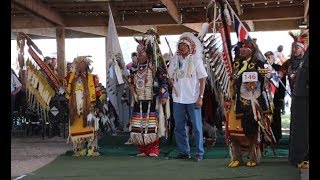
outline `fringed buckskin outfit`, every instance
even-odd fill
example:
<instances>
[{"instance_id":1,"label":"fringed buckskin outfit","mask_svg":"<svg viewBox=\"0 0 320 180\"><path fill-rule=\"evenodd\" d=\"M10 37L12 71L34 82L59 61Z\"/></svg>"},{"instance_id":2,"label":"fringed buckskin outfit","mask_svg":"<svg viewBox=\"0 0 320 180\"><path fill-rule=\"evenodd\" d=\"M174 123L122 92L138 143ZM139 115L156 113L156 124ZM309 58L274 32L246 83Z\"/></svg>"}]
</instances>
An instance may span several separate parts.
<instances>
[{"instance_id":1,"label":"fringed buckskin outfit","mask_svg":"<svg viewBox=\"0 0 320 180\"><path fill-rule=\"evenodd\" d=\"M138 156L159 156L159 138L164 135L165 128L164 123L164 114L170 112L169 107L167 102L164 108L160 101L163 98L168 98L168 79L166 74L166 70L162 62L158 62L153 59L156 52L158 59L161 58L153 46L157 46L156 41L154 36L149 34L147 37L152 39L153 43L144 41L147 39L139 40L135 39L139 44L137 48L138 54L138 63L131 67L129 79L130 85L134 90L134 102L132 114L129 127L131 140L133 144L138 145L138 149L139 151ZM139 53L145 53L148 58L144 63L139 59Z\"/></svg>"},{"instance_id":2,"label":"fringed buckskin outfit","mask_svg":"<svg viewBox=\"0 0 320 180\"><path fill-rule=\"evenodd\" d=\"M99 155L98 150L98 146L96 130L98 129L98 120L88 121L88 115L94 111L94 107L97 100L101 93L98 89L98 80L97 76L90 73L89 70L89 60L85 57L80 56L75 59L74 63L77 65L82 61L87 64L87 69L83 72L72 72L67 78L67 88L66 97L69 101L69 137L73 144L74 155L77 156L95 156Z\"/></svg>"},{"instance_id":3,"label":"fringed buckskin outfit","mask_svg":"<svg viewBox=\"0 0 320 180\"><path fill-rule=\"evenodd\" d=\"M254 45L250 42L245 40L244 42L239 43L240 48L249 48L252 55L249 57L236 57L233 64L235 72L234 77L234 85L232 91L233 91L235 102L232 101L227 123L226 135L229 137L230 147L231 162L228 167L236 167L243 164L242 155L243 157L243 152L248 152L249 159L246 165L250 167L256 166L261 156L261 153L258 145L263 137L263 132L261 127L260 129L258 122L268 130L272 129L266 125L270 114L271 114L270 107L267 106L268 100L266 92L265 93L264 77L259 73L258 68L264 69L262 61L256 59ZM272 132L267 132L269 140L272 141Z\"/></svg>"}]
</instances>

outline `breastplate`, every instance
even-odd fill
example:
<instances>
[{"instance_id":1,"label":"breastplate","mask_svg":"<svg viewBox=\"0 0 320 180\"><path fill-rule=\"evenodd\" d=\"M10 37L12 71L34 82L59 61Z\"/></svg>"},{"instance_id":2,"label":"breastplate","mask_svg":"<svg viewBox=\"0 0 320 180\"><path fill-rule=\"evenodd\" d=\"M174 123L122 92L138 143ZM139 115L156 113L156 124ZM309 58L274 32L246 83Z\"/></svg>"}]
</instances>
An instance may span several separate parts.
<instances>
[{"instance_id":1,"label":"breastplate","mask_svg":"<svg viewBox=\"0 0 320 180\"><path fill-rule=\"evenodd\" d=\"M153 80L152 71L150 68L146 67L145 68L145 69L137 71L134 77L135 88L138 98L138 100L152 100L153 96Z\"/></svg>"}]
</instances>

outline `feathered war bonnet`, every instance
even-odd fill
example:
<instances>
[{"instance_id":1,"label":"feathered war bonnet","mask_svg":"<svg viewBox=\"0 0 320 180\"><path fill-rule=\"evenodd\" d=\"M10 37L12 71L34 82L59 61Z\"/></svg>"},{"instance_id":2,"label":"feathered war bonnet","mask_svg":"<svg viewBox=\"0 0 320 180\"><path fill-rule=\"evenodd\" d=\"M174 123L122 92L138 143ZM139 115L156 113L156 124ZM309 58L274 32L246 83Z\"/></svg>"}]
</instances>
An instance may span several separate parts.
<instances>
[{"instance_id":1,"label":"feathered war bonnet","mask_svg":"<svg viewBox=\"0 0 320 180\"><path fill-rule=\"evenodd\" d=\"M193 34L189 32L184 32L180 37L177 45L178 47L176 53L175 59L178 60L179 58L177 57L181 55L179 48L179 44L183 44L187 45L189 49L189 54L187 55L191 55L187 58L186 73L186 77L190 78L194 69L194 63L192 62L198 61L202 61L203 55L203 47L201 42L198 38L198 37ZM180 66L175 66L178 67Z\"/></svg>"},{"instance_id":2,"label":"feathered war bonnet","mask_svg":"<svg viewBox=\"0 0 320 180\"><path fill-rule=\"evenodd\" d=\"M142 52L142 51L146 52L146 38L143 36L137 36L133 38L135 39L135 40L138 44L136 49L137 53Z\"/></svg>"},{"instance_id":3,"label":"feathered war bonnet","mask_svg":"<svg viewBox=\"0 0 320 180\"><path fill-rule=\"evenodd\" d=\"M304 50L304 52L307 48L307 44L308 38L307 40L308 35L308 31L301 32L297 31L294 32L290 31L289 34L293 39L295 41L291 44L294 45L296 45L302 47Z\"/></svg>"},{"instance_id":4,"label":"feathered war bonnet","mask_svg":"<svg viewBox=\"0 0 320 180\"><path fill-rule=\"evenodd\" d=\"M201 58L203 52L203 48L201 43L199 39L193 34L189 32L184 32L180 37L178 43L178 48L179 46L179 44L184 43L182 44L186 44L189 48L189 54L193 55L192 56ZM180 55L179 49L178 49L176 53L178 55Z\"/></svg>"},{"instance_id":5,"label":"feathered war bonnet","mask_svg":"<svg viewBox=\"0 0 320 180\"><path fill-rule=\"evenodd\" d=\"M75 72L77 64L79 64L81 62L85 62L86 66L87 64L87 69L90 73L91 72L93 71L93 67L90 68L92 62L94 62L90 59L88 58L90 57L92 57L88 55L86 56L76 56L78 57L74 58L73 63L72 63L74 68L73 69Z\"/></svg>"}]
</instances>

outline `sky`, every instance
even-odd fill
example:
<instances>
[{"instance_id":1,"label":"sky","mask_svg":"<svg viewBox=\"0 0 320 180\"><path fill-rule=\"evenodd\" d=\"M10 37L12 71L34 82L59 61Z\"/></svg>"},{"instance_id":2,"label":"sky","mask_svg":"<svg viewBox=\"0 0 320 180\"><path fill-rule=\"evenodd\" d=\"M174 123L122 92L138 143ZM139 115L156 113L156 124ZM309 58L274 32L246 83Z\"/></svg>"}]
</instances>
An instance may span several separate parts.
<instances>
[{"instance_id":1,"label":"sky","mask_svg":"<svg viewBox=\"0 0 320 180\"><path fill-rule=\"evenodd\" d=\"M106 82L105 54L106 48L105 38L75 38L71 39L65 39L65 52L66 62L72 62L75 57L82 55L92 55L91 60L94 60L92 65L94 74L98 74L101 83L105 86ZM275 51L279 45L283 45L284 47L283 53L287 58L290 54L291 42L292 44L293 40L288 34L289 31L262 31L260 32L249 32L251 38L257 38L257 43L261 52L264 53L268 51ZM119 40L124 60L128 64L131 60L131 53L135 52L137 44L133 37L119 37ZM56 39L42 39L40 40L33 40L35 43L43 53L44 56L56 56ZM172 35L168 36L160 36L160 47L162 54L169 53L169 48L166 42L165 37L168 41L171 49L174 53L176 50L176 46L180 35ZM11 40L11 66L14 70L18 71L17 62L17 51L16 40ZM237 42L236 34L231 32L231 38L232 44L236 44ZM27 56L27 52L24 54Z\"/></svg>"}]
</instances>

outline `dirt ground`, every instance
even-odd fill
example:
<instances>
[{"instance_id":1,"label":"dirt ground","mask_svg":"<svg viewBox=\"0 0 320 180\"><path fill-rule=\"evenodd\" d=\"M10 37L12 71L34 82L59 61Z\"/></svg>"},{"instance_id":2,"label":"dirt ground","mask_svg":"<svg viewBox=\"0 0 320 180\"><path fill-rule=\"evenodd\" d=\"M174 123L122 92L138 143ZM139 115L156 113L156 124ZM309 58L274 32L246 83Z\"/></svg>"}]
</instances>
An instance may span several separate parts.
<instances>
[{"instance_id":1,"label":"dirt ground","mask_svg":"<svg viewBox=\"0 0 320 180\"><path fill-rule=\"evenodd\" d=\"M54 160L58 156L64 153L69 150L72 150L72 143L67 144L65 139L62 137L58 137L56 136L52 138L46 138L44 139L40 136L24 136L22 137L17 135L11 137L11 177L15 177L30 173L44 166Z\"/></svg>"}]
</instances>

